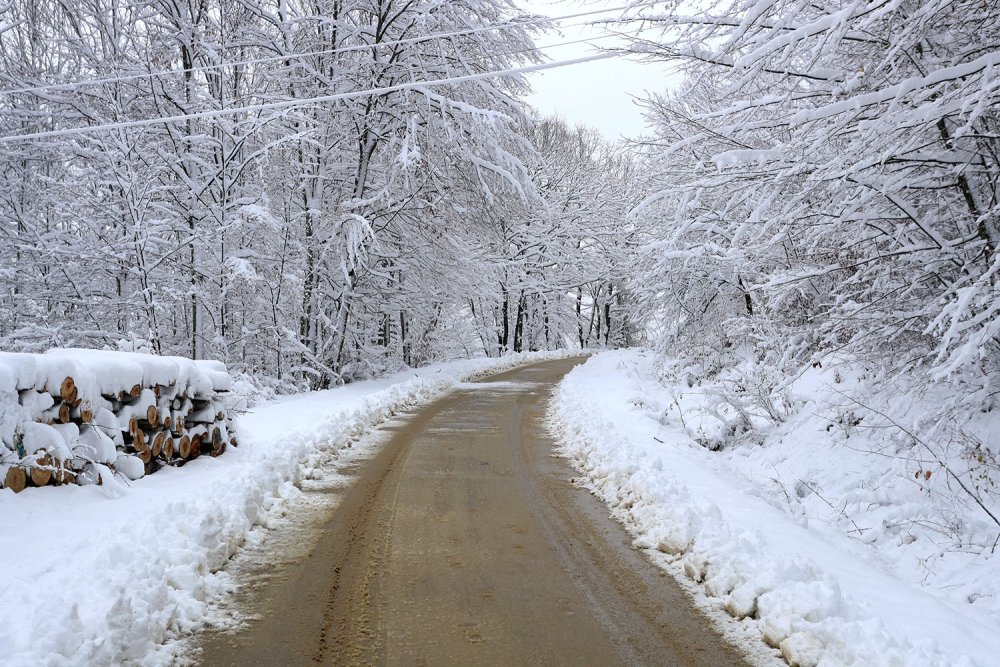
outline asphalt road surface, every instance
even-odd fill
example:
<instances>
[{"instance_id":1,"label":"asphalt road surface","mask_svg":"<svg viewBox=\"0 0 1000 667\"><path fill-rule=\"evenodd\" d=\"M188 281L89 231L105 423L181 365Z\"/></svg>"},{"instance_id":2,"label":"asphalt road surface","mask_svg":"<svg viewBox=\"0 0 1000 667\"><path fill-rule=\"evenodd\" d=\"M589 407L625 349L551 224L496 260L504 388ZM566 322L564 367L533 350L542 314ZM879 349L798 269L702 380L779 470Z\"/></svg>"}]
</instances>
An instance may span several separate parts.
<instances>
[{"instance_id":1,"label":"asphalt road surface","mask_svg":"<svg viewBox=\"0 0 1000 667\"><path fill-rule=\"evenodd\" d=\"M591 494L572 485L573 470L555 456L543 424L546 402L555 383L581 359L538 363L468 384L395 424L385 445L365 464L320 532L313 548L268 581L258 599L260 619L236 634L207 633L199 644L204 665L655 665L720 667L745 664L738 651L724 641L673 580L632 547L630 538Z\"/></svg>"}]
</instances>

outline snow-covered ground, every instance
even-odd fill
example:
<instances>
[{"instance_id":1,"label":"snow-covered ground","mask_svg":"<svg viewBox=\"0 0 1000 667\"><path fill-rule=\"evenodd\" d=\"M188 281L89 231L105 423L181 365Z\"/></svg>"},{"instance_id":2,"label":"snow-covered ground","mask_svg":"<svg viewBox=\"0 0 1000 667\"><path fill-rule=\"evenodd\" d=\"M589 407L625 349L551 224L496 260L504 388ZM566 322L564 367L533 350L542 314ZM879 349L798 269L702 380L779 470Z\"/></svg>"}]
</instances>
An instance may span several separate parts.
<instances>
[{"instance_id":1,"label":"snow-covered ground","mask_svg":"<svg viewBox=\"0 0 1000 667\"><path fill-rule=\"evenodd\" d=\"M209 603L227 591L231 583L221 569L242 544L251 529L279 516L284 502L298 493L297 485L334 463L340 449L396 412L439 395L458 382L483 373L559 354L543 353L451 362L397 374L387 378L283 399L260 406L238 420L239 445L218 458L204 457L135 482L120 480L100 486L30 488L19 494L0 489L0 665L169 665L181 650L181 638L201 625Z\"/></svg>"},{"instance_id":2,"label":"snow-covered ground","mask_svg":"<svg viewBox=\"0 0 1000 667\"><path fill-rule=\"evenodd\" d=\"M719 400L719 387L686 376L683 368L663 369L648 352L622 351L599 354L571 372L557 390L550 416L563 453L582 473L581 481L606 502L643 549L701 587L703 603L729 612L797 665L995 666L1000 652L1000 558L993 556L998 527L953 481L929 452L913 445L899 447L884 419L858 404L883 405L888 414L919 414L922 402L941 398L919 395L915 388L885 400L867 394L863 371L843 362L816 366L785 388L780 420L761 420L747 437L731 438L718 452L704 447L727 436L716 432L728 419ZM966 423L965 434L990 438L991 424ZM944 440L936 433L931 447L944 458ZM959 466L962 458L953 450L944 462Z\"/></svg>"}]
</instances>

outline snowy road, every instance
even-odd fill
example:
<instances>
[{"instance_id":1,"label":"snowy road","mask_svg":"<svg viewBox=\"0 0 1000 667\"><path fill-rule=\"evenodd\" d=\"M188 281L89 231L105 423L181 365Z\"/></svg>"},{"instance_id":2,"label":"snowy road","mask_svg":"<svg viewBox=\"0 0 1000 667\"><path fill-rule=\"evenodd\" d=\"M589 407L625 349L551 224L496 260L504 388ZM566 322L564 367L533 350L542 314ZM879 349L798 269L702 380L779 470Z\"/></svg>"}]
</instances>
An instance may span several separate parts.
<instances>
[{"instance_id":1,"label":"snowy road","mask_svg":"<svg viewBox=\"0 0 1000 667\"><path fill-rule=\"evenodd\" d=\"M569 483L573 471L549 453L552 445L541 424L550 389L579 359L537 363L461 387L419 412L395 423L386 443L364 467L320 533L314 549L269 581L259 598L261 618L238 635L212 634L201 643L204 664L599 664L742 665L738 652L724 643L671 579L631 548L631 540L592 496Z\"/></svg>"}]
</instances>

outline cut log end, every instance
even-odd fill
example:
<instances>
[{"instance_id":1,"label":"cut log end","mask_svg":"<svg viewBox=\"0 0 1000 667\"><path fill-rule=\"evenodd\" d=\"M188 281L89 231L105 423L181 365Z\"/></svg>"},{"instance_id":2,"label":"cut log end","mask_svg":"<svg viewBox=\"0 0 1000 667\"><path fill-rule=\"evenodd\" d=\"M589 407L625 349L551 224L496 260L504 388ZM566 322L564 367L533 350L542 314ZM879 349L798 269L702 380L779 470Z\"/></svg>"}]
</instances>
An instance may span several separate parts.
<instances>
[{"instance_id":1,"label":"cut log end","mask_svg":"<svg viewBox=\"0 0 1000 667\"><path fill-rule=\"evenodd\" d=\"M66 468L59 465L53 476L54 481L56 485L68 484L75 483L76 479L76 473L72 470Z\"/></svg>"},{"instance_id":2,"label":"cut log end","mask_svg":"<svg viewBox=\"0 0 1000 667\"><path fill-rule=\"evenodd\" d=\"M10 489L16 493L23 491L27 484L27 475L23 467L15 466L8 469L4 482L4 488Z\"/></svg>"},{"instance_id":3,"label":"cut log end","mask_svg":"<svg viewBox=\"0 0 1000 667\"><path fill-rule=\"evenodd\" d=\"M138 451L143 450L148 450L145 434L142 429L137 427L133 435L133 448Z\"/></svg>"},{"instance_id":4,"label":"cut log end","mask_svg":"<svg viewBox=\"0 0 1000 667\"><path fill-rule=\"evenodd\" d=\"M52 463L52 458L47 454L36 460L35 464L30 471L30 477L33 484L40 487L48 485L53 478Z\"/></svg>"},{"instance_id":5,"label":"cut log end","mask_svg":"<svg viewBox=\"0 0 1000 667\"><path fill-rule=\"evenodd\" d=\"M191 457L191 439L186 435L182 435L178 442L178 454L181 459L187 459Z\"/></svg>"},{"instance_id":6,"label":"cut log end","mask_svg":"<svg viewBox=\"0 0 1000 667\"><path fill-rule=\"evenodd\" d=\"M74 403L78 397L78 390L72 377L66 377L62 382L60 386L59 395L64 402L70 404Z\"/></svg>"},{"instance_id":7,"label":"cut log end","mask_svg":"<svg viewBox=\"0 0 1000 667\"><path fill-rule=\"evenodd\" d=\"M165 436L163 432L158 432L152 439L151 451L154 458L159 457L163 450L164 440L165 442Z\"/></svg>"}]
</instances>

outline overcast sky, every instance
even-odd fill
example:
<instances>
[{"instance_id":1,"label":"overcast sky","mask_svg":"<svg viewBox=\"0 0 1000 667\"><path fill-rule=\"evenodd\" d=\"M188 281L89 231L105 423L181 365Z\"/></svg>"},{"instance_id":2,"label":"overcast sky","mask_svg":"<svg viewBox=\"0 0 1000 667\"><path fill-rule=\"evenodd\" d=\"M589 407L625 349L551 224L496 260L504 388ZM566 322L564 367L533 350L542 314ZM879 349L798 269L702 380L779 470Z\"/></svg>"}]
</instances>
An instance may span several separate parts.
<instances>
[{"instance_id":1,"label":"overcast sky","mask_svg":"<svg viewBox=\"0 0 1000 667\"><path fill-rule=\"evenodd\" d=\"M660 91L669 87L671 80L664 65L640 63L623 58L615 58L548 70L532 74L529 79L535 91L527 101L545 114L556 114L575 124L580 123L596 127L611 139L639 134L644 130L640 107L635 104L632 95L642 96L645 90ZM611 13L600 16L569 19L560 23L560 32L540 35L535 40L543 50L550 60L557 61L578 58L595 53L594 47L584 42L555 46L562 43L589 39L594 46L609 47L621 43L612 38L606 37L601 29L587 27L584 23L615 16ZM575 2L571 0L521 0L520 5L530 12L550 16L562 16L600 8L617 7L626 4L626 0Z\"/></svg>"}]
</instances>

